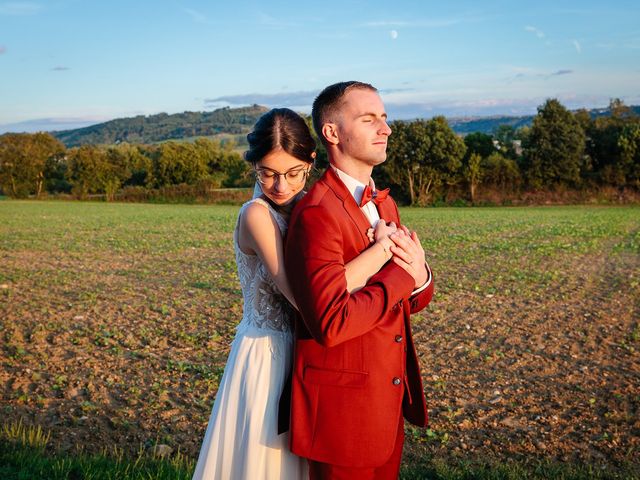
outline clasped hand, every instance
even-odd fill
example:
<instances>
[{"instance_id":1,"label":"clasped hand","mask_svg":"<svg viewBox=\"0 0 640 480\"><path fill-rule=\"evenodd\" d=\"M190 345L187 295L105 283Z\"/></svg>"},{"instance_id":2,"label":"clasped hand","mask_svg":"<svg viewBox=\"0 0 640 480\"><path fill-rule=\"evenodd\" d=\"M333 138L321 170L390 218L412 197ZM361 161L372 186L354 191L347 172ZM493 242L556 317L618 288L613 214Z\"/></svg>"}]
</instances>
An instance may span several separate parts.
<instances>
[{"instance_id":1,"label":"clasped hand","mask_svg":"<svg viewBox=\"0 0 640 480\"><path fill-rule=\"evenodd\" d=\"M420 287L428 280L428 273L426 263L425 253L417 234L415 231L410 231L403 225L398 226L393 222L387 223L381 218L374 228L369 229L367 233L371 242L380 243L386 251L389 251L392 255L391 259L413 277L415 281L415 289Z\"/></svg>"}]
</instances>

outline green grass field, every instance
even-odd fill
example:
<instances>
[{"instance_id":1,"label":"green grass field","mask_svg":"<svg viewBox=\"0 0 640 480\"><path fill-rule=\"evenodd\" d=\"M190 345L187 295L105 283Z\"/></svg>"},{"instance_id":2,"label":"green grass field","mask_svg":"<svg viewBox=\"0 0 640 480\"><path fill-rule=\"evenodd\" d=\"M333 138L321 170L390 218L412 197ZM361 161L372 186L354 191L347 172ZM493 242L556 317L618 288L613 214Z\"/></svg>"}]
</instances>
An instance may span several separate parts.
<instances>
[{"instance_id":1,"label":"green grass field","mask_svg":"<svg viewBox=\"0 0 640 480\"><path fill-rule=\"evenodd\" d=\"M640 420L640 207L569 207L400 209L404 223L418 232L435 275L436 295L429 309L414 317L414 336L420 354L431 421L429 430L407 426L402 478L630 478L639 474ZM42 469L50 468L50 462L69 462L58 478L69 478L73 461L97 478L154 478L131 473L156 468L165 469L169 478L186 478L197 453L242 306L232 247L232 233L238 207L17 201L0 201L0 406L3 425L40 426L51 435L42 452ZM24 468L24 441L0 434L0 463L8 464L2 478L33 478L15 473ZM178 456L174 463L141 463L140 451L149 452L157 444L169 445ZM126 477L113 473L129 460ZM118 461L103 452L120 452Z\"/></svg>"}]
</instances>

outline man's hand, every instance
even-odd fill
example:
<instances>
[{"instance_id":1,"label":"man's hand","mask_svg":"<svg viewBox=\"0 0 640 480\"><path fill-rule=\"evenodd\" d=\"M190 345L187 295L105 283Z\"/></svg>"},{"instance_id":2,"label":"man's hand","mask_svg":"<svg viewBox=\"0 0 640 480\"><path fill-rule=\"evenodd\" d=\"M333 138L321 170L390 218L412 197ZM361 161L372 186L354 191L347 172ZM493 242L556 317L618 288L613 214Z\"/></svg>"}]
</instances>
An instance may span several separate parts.
<instances>
[{"instance_id":1,"label":"man's hand","mask_svg":"<svg viewBox=\"0 0 640 480\"><path fill-rule=\"evenodd\" d=\"M427 280L429 276L426 265L425 252L415 231L411 232L404 226L400 226L396 231L388 237L394 242L394 246L391 247L391 251L394 255L392 260L410 274L414 279L416 289L422 286Z\"/></svg>"}]
</instances>

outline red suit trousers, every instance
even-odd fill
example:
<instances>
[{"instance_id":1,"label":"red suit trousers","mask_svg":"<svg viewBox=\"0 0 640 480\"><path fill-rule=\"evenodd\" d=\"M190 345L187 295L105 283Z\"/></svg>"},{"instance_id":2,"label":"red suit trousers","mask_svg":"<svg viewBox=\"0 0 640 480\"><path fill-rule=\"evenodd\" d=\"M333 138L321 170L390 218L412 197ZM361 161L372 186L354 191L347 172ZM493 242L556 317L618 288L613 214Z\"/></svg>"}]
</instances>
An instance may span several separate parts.
<instances>
[{"instance_id":1,"label":"red suit trousers","mask_svg":"<svg viewBox=\"0 0 640 480\"><path fill-rule=\"evenodd\" d=\"M360 468L340 466L308 460L309 466L310 480L397 480L398 478L404 440L404 420L401 414L399 421L394 450L387 462L379 467L371 468Z\"/></svg>"}]
</instances>

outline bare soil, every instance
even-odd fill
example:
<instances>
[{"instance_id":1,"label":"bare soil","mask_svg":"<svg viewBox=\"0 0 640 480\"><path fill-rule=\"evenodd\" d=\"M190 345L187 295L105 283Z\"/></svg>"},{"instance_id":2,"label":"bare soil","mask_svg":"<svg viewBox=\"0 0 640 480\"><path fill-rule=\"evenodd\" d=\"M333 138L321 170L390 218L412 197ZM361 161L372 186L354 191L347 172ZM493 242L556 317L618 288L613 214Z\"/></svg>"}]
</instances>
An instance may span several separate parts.
<instances>
[{"instance_id":1,"label":"bare soil","mask_svg":"<svg viewBox=\"0 0 640 480\"><path fill-rule=\"evenodd\" d=\"M429 456L468 459L546 459L609 466L638 462L640 446L640 255L606 243L582 253L558 251L544 258L532 273L528 257L507 252L508 264L492 255L453 259L434 249L428 252L439 292L429 308L414 318L414 337L420 353L431 420L430 430L406 427L405 459ZM0 287L0 409L3 424L18 420L52 431L52 449L100 451L116 447L132 453L160 442L196 458L242 306L228 227L217 247L168 249L165 253L100 249L85 250L4 248L0 252L3 275Z\"/></svg>"}]
</instances>

